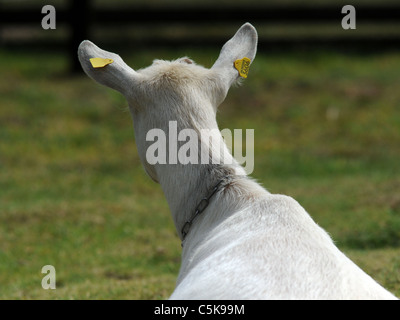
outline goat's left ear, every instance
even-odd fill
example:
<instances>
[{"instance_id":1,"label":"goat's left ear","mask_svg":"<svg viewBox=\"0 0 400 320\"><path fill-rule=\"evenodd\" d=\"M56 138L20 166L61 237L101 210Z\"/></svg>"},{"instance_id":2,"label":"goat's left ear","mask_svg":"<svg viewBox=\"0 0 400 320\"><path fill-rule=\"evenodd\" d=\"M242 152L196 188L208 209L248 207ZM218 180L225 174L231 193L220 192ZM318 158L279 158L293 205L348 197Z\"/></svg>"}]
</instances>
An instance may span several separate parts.
<instances>
[{"instance_id":1,"label":"goat's left ear","mask_svg":"<svg viewBox=\"0 0 400 320\"><path fill-rule=\"evenodd\" d=\"M249 66L254 59L256 54L258 37L256 29L249 23L242 25L236 33L223 47L218 58L210 70L216 71L220 75L227 86L226 90L228 90L232 83L237 80L240 75L240 70L241 59L246 58L250 60L247 64L247 71ZM236 67L234 66L236 61Z\"/></svg>"},{"instance_id":2,"label":"goat's left ear","mask_svg":"<svg viewBox=\"0 0 400 320\"><path fill-rule=\"evenodd\" d=\"M83 69L88 76L99 83L114 89L122 93L128 98L130 93L135 86L135 82L139 81L139 74L127 65L120 56L114 53L103 50L90 41L86 40L80 44L78 51L78 57Z\"/></svg>"}]
</instances>

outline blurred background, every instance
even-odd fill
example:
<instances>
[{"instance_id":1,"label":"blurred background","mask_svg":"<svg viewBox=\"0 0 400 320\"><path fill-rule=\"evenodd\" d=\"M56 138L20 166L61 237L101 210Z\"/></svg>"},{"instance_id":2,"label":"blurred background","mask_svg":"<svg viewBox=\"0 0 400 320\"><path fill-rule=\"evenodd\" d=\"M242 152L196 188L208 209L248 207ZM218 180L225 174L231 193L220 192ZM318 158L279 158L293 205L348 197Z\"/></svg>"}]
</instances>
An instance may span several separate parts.
<instances>
[{"instance_id":1,"label":"blurred background","mask_svg":"<svg viewBox=\"0 0 400 320\"><path fill-rule=\"evenodd\" d=\"M244 22L251 22L259 32L258 54L242 87L233 87L218 112L220 129L255 129L255 168L252 176L272 192L287 194L297 199L317 222L330 233L340 249L389 290L400 297L400 5L397 0L354 0L350 2L337 0L250 0L246 1L120 0L60 0L56 1L0 0L0 299L165 299L172 292L179 269L181 248L161 188L147 177L138 159L128 105L120 94L95 83L82 72L75 53L80 42L89 39L105 50L116 52L134 69L146 67L155 59L173 59L187 55L206 68L212 66L222 46ZM57 271L56 290L43 290L41 268L50 263ZM356 10L356 30L342 29L342 6L352 4ZM45 15L41 12L43 5L53 5L56 11L56 29L43 30L41 22Z\"/></svg>"},{"instance_id":2,"label":"blurred background","mask_svg":"<svg viewBox=\"0 0 400 320\"><path fill-rule=\"evenodd\" d=\"M249 21L257 25L260 38L260 47L276 50L311 46L348 47L360 49L377 49L398 48L400 35L399 6L397 0L355 0L350 4L356 7L358 32L343 32L340 22L345 15L341 13L341 8L348 2L339 0L308 0L304 1L288 0L249 0L244 4L239 1L212 1L154 0L150 1L138 0L118 0L114 1L98 0L62 0L52 1L30 0L3 0L0 25L2 29L1 37L2 45L9 47L31 46L32 47L65 50L71 55L73 71L80 71L80 67L74 59L77 45L84 39L90 38L97 42L127 48L193 46L219 46L231 33L231 29L242 23ZM47 4L53 5L57 12L57 23L56 30L49 31L41 28L37 21L41 21L44 16L40 9Z\"/></svg>"}]
</instances>

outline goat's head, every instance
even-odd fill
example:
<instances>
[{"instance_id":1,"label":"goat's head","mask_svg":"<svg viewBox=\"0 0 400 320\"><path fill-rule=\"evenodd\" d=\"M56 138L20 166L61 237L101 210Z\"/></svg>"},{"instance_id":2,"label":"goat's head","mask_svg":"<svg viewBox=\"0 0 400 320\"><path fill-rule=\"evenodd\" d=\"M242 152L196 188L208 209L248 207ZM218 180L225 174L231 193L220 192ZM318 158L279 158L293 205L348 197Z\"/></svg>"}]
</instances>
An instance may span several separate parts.
<instances>
[{"instance_id":1,"label":"goat's head","mask_svg":"<svg viewBox=\"0 0 400 320\"><path fill-rule=\"evenodd\" d=\"M140 70L134 70L127 65L119 55L102 50L90 41L83 41L80 45L78 51L79 60L85 72L93 79L101 84L112 88L122 93L128 101L133 118L137 145L140 157L146 170L153 179L157 181L157 176L151 165L148 164L145 158L145 152L147 143L145 137L147 132L153 128L167 129L169 121L176 120L179 128L192 128L197 129L217 127L215 117L217 107L225 98L230 87L240 76L238 71L235 67L235 61L246 57L251 61L255 58L257 43L257 32L251 24L245 23L223 47L218 58L212 67L208 69L198 65L186 57L171 61L155 60L151 66ZM105 66L96 67L90 62L92 58L112 59L107 61Z\"/></svg>"}]
</instances>

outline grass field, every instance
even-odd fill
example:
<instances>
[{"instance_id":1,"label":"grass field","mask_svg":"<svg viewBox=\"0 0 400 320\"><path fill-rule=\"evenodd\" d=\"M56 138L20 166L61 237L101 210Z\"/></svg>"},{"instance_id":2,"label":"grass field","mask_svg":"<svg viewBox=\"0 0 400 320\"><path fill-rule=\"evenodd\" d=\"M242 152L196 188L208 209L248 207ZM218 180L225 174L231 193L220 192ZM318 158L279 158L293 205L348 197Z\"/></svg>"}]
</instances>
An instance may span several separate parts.
<instances>
[{"instance_id":1,"label":"grass field","mask_svg":"<svg viewBox=\"0 0 400 320\"><path fill-rule=\"evenodd\" d=\"M174 229L161 188L146 176L137 155L130 115L124 98L117 93L99 86L85 76L66 76L67 61L63 55L0 51L0 299L164 299L172 292L180 263L180 243ZM287 194L297 199L318 223L331 234L340 249L389 290L400 297L400 53L359 55L327 52L274 54L259 53L243 86L232 88L218 115L221 128L255 129L255 167L253 176L271 192ZM157 50L122 55L132 67L139 68L150 64L153 58L173 58L188 55L201 64L210 68L219 50L184 50L177 52ZM41 267L48 264L53 265L57 271L56 290L43 290Z\"/></svg>"}]
</instances>

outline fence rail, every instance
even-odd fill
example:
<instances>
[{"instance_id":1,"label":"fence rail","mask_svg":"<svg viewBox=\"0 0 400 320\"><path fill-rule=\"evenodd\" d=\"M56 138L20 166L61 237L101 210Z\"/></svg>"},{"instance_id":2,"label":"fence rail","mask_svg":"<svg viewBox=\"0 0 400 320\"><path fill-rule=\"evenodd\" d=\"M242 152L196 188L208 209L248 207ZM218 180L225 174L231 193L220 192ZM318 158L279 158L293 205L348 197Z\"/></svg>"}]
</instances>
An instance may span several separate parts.
<instances>
[{"instance_id":1,"label":"fence rail","mask_svg":"<svg viewBox=\"0 0 400 320\"><path fill-rule=\"evenodd\" d=\"M126 26L156 27L160 28L172 24L204 26L219 26L232 24L236 26L248 21L257 24L267 25L278 24L291 26L314 25L318 28L318 24L334 24L340 29L342 17L341 6L303 7L298 6L248 7L186 7L119 7L106 9L92 6L90 0L71 0L68 7L57 9L56 14L57 26L66 25L70 31L68 39L61 39L65 43L70 57L73 71L81 70L76 58L76 48L83 39L90 38L90 31L98 27L104 27L111 26L119 28ZM349 37L344 31L328 37L321 36L305 37L286 37L278 38L260 37L259 45L289 46L294 44L342 46L392 48L400 49L400 4L385 6L364 6L356 7L356 20L358 24L388 25L392 24L399 29L398 32L381 33L378 37L363 33L356 33ZM40 27L42 17L41 8L9 8L3 7L0 11L0 28L12 25ZM140 42L146 45L168 45L173 46L185 44L194 45L200 45L200 40L187 37L161 38L148 44L142 38ZM221 44L227 39L208 38L204 36L201 40L201 45Z\"/></svg>"}]
</instances>

